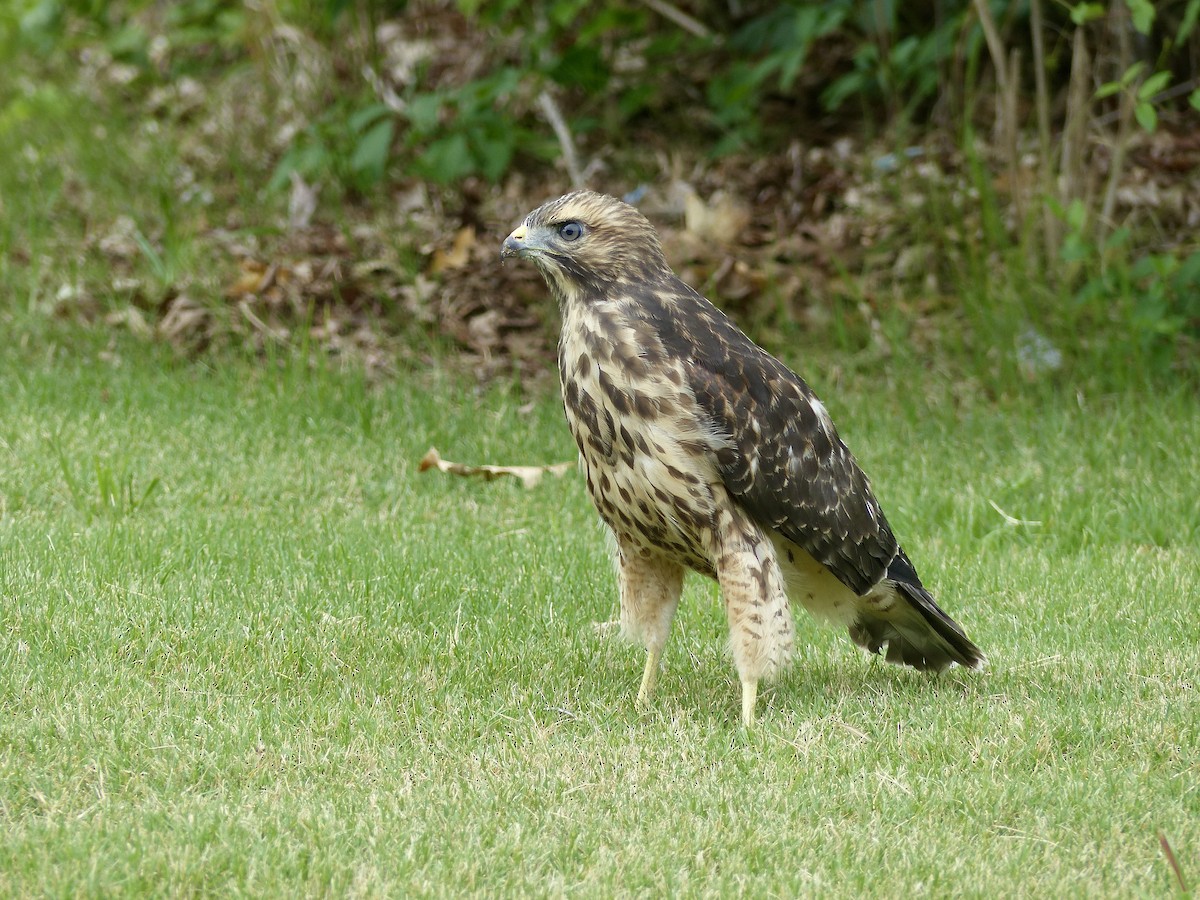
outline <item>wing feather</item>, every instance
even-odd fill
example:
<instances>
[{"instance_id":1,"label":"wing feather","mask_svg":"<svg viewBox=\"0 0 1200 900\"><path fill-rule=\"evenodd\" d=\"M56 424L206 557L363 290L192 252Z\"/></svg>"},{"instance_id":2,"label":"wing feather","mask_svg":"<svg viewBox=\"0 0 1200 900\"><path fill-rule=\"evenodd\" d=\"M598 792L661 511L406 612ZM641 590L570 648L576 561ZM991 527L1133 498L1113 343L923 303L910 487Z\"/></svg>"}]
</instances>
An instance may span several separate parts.
<instances>
[{"instance_id":1,"label":"wing feather","mask_svg":"<svg viewBox=\"0 0 1200 900\"><path fill-rule=\"evenodd\" d=\"M884 577L899 546L864 475L808 384L744 335L727 317L680 280L671 285L672 303L649 303L642 307L669 353L684 360L684 368L699 407L712 421L713 431L727 439L713 448L719 471L728 490L754 515L827 567L842 583L861 596Z\"/></svg>"}]
</instances>

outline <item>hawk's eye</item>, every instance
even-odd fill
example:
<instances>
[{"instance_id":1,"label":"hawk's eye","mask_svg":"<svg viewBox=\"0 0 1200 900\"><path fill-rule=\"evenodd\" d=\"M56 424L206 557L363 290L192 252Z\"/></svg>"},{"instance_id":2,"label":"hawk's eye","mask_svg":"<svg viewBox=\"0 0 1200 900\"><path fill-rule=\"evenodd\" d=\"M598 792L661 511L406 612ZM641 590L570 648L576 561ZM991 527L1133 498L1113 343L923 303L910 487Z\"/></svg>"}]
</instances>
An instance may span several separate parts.
<instances>
[{"instance_id":1,"label":"hawk's eye","mask_svg":"<svg viewBox=\"0 0 1200 900\"><path fill-rule=\"evenodd\" d=\"M568 221L560 226L558 230L558 235L566 241L571 242L579 239L583 234L584 228L578 221Z\"/></svg>"}]
</instances>

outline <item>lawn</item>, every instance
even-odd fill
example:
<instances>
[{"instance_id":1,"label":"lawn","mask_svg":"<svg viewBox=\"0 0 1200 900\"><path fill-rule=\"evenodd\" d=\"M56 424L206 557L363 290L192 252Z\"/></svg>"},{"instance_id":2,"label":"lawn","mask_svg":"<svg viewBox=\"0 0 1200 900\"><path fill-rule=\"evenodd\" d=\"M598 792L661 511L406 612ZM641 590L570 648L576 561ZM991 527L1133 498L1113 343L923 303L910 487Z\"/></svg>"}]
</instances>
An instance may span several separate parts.
<instances>
[{"instance_id":1,"label":"lawn","mask_svg":"<svg viewBox=\"0 0 1200 900\"><path fill-rule=\"evenodd\" d=\"M991 404L919 374L888 380L807 366L929 586L992 660L986 672L926 677L862 655L843 634L808 628L790 674L764 693L755 730L739 726L739 695L715 587L692 577L649 711L633 709L643 656L598 627L615 615L614 579L603 536L575 472L533 488L416 472L429 445L462 462L554 462L574 455L555 395L476 386L434 369L371 383L358 371L298 357L250 361L233 352L184 362L161 346L100 338L64 325L0 356L0 895L161 894L257 895L650 894L1025 896L1170 896L1179 886L1159 839L1165 837L1190 885L1200 880L1200 513L1200 417L1190 394L1085 396L1042 390Z\"/></svg>"}]
</instances>

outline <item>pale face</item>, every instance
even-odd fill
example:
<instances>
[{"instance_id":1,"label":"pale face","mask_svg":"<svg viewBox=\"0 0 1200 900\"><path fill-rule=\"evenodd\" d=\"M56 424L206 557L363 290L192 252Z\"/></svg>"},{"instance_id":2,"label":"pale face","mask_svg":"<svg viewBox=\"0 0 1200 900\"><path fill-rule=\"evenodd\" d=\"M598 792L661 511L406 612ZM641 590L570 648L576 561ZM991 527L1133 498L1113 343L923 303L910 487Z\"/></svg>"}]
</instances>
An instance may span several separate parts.
<instances>
[{"instance_id":1,"label":"pale face","mask_svg":"<svg viewBox=\"0 0 1200 900\"><path fill-rule=\"evenodd\" d=\"M533 261L556 292L569 295L580 289L598 288L602 285L637 278L645 282L669 272L655 230L639 211L615 198L592 192L576 192L547 203L532 212L502 243L501 258L516 257Z\"/></svg>"}]
</instances>

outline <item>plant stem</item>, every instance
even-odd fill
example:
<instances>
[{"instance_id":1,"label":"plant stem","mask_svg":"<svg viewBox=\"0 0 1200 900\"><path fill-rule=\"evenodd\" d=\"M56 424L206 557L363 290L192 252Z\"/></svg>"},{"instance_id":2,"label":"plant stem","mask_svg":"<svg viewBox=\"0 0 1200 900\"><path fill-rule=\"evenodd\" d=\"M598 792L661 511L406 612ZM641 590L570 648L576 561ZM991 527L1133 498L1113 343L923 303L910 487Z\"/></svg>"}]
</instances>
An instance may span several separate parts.
<instances>
[{"instance_id":1,"label":"plant stem","mask_svg":"<svg viewBox=\"0 0 1200 900\"><path fill-rule=\"evenodd\" d=\"M1044 39L1044 20L1041 0L1031 0L1031 26L1034 67L1042 197L1041 199L1044 243L1044 268L1049 271L1049 264L1056 258L1060 241L1059 224L1046 202L1054 193L1054 172L1051 149L1049 94L1046 77L1046 65Z\"/></svg>"}]
</instances>

